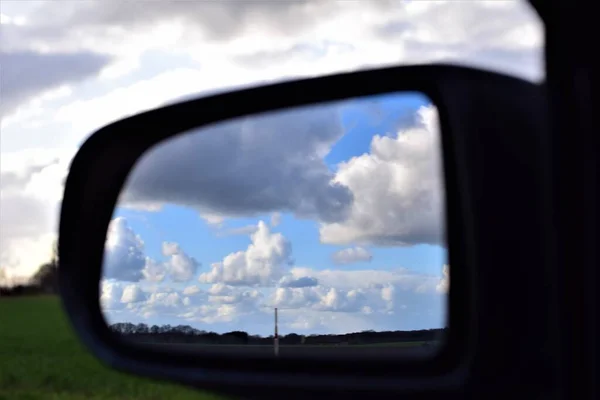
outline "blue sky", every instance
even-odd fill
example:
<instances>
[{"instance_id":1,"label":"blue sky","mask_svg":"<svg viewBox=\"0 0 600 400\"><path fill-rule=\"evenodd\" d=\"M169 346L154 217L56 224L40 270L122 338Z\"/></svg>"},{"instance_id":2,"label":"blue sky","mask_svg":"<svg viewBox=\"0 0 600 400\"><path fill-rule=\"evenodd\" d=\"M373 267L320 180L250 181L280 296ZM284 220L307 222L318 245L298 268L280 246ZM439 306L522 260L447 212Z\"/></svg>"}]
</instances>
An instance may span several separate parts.
<instances>
[{"instance_id":1,"label":"blue sky","mask_svg":"<svg viewBox=\"0 0 600 400\"><path fill-rule=\"evenodd\" d=\"M333 168L341 161L345 161L352 157L368 152L373 135L383 135L394 134L403 127L414 125L416 112L420 107L430 105L431 101L421 93L404 92L400 94L393 94L351 100L345 106L341 117L345 134L332 148L326 158L327 164Z\"/></svg>"}]
</instances>

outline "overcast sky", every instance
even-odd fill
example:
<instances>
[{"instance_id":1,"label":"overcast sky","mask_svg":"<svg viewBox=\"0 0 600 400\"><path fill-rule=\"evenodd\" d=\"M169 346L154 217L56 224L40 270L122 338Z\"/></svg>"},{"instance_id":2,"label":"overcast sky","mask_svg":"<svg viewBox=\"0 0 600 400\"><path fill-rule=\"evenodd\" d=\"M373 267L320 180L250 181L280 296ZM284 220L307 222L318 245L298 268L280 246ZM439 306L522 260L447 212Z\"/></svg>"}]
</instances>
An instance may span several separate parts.
<instances>
[{"instance_id":1,"label":"overcast sky","mask_svg":"<svg viewBox=\"0 0 600 400\"><path fill-rule=\"evenodd\" d=\"M1 76L2 92L0 153L0 280L14 280L31 275L48 257L55 236L63 181L72 155L92 131L116 119L185 96L261 82L386 65L447 61L499 71L534 81L542 81L542 24L528 4L522 1L307 1L303 2L97 1L1 1ZM289 316L289 327L331 331L374 324L389 326L389 307L427 304L435 315L411 319L407 326L434 326L442 320L438 297L443 297L445 251L440 239L441 219L433 210L441 204L440 181L429 180L431 186L405 185L398 196L407 205L426 199L434 206L413 211L381 192L368 201L360 193L376 193L378 181L361 178L360 171L370 171L369 177L382 175L372 160L401 161L417 182L433 165L418 160L430 158L435 139L435 109L425 102L418 106L407 100L415 116L413 126L403 126L403 132L422 132L431 140L411 153L404 149L398 125L395 132L371 132L356 141L344 141L348 131L329 120L332 109L309 114L326 128L307 141L300 130L294 133L292 144L278 136L251 139L279 145L263 163L265 153L233 153L240 140L212 142L214 152L202 163L221 163L224 198L248 200L224 202L216 195L199 200L161 172L160 154L141 171L123 200L129 204L111 227L118 237L144 241L136 266L107 278L104 299L130 308L128 317L175 314L174 321L188 320L227 325L233 317L237 324L273 299L291 305L300 296L305 311ZM165 212L194 214L198 225L232 245L220 254L195 254L189 237L154 239L140 221ZM246 276L254 286L242 287L226 274L229 254L238 254L245 263L262 243L275 250L276 275ZM295 238L309 222L326 260L303 260L320 265L299 264L303 242ZM273 189L267 199L244 196L232 175L244 167L260 178L245 187L252 191L266 186ZM425 303L413 295L428 278L435 282ZM292 152L320 155L314 164L293 163ZM151 202L175 205L166 211L140 211L139 204ZM147 177L159 177L169 190L163 192L150 190ZM373 214L373 210L407 216L402 223ZM266 122L274 132L286 118L303 119L302 113ZM186 312L158 312L172 302ZM265 168L290 159L289 168ZM381 319L369 317L367 308L380 311ZM398 152L390 155L383 150L398 145ZM365 156L356 162L343 163L353 156ZM186 175L196 185L204 178ZM338 185L328 185L329 175L334 176ZM402 246L393 256L389 246ZM356 113L359 108L346 108L346 113ZM205 180L214 186L218 176ZM305 201L298 201L297 193L303 193Z\"/></svg>"}]
</instances>

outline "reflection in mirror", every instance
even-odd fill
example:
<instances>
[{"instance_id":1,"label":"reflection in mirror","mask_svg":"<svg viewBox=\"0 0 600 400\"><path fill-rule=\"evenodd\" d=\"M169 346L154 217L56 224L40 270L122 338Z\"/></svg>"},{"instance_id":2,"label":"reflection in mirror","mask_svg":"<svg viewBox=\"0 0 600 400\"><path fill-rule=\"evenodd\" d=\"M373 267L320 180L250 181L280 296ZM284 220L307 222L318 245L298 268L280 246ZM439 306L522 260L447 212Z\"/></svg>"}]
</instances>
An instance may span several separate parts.
<instances>
[{"instance_id":1,"label":"reflection in mirror","mask_svg":"<svg viewBox=\"0 0 600 400\"><path fill-rule=\"evenodd\" d=\"M125 184L107 234L100 299L104 317L114 332L130 339L159 346L185 346L238 351L242 348L270 354L333 350L340 352L424 354L438 348L447 327L446 313L449 272L445 242L444 193L437 111L431 101L420 93L405 92L303 107L236 119L190 131L155 146L140 159Z\"/></svg>"}]
</instances>

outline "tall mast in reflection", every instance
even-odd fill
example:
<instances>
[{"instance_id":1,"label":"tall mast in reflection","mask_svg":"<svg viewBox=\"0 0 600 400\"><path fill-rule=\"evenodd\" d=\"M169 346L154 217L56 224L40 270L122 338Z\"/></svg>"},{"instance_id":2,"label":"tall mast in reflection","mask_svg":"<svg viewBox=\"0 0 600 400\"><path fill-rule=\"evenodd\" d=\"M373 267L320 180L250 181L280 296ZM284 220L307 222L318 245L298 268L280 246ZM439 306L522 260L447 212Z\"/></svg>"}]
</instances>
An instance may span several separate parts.
<instances>
[{"instance_id":1,"label":"tall mast in reflection","mask_svg":"<svg viewBox=\"0 0 600 400\"><path fill-rule=\"evenodd\" d=\"M278 326L278 310L276 307L274 310L274 324L275 322L274 329L274 352L275 356L278 356L279 350Z\"/></svg>"}]
</instances>

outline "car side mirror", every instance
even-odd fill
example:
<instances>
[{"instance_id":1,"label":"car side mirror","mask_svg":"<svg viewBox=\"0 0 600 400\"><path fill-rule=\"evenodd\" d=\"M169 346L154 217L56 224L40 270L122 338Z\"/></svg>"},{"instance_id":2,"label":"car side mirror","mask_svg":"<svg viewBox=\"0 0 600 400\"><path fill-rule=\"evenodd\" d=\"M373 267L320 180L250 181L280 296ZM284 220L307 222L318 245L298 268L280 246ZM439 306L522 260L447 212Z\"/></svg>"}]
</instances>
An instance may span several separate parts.
<instances>
[{"instance_id":1,"label":"car side mirror","mask_svg":"<svg viewBox=\"0 0 600 400\"><path fill-rule=\"evenodd\" d=\"M59 235L60 291L65 310L78 336L95 356L113 368L144 376L163 379L243 397L346 396L357 391L366 396L404 395L441 398L470 391L483 396L500 381L504 391L524 383L519 371L546 371L548 364L545 348L550 317L541 294L549 289L543 272L548 223L543 212L547 197L544 87L491 72L449 65L430 65L376 69L273 84L180 102L131 116L101 128L84 143L71 164L62 204ZM379 312L362 300L369 295L362 286L339 301L340 291L316 292L319 278L284 269L292 262L283 244L272 242L273 253L232 256L199 271L199 261L184 257L176 245L163 244L162 257L178 257L169 265L151 262L129 244L116 248L110 234L128 228L114 219L122 203L138 209L160 208L171 203L187 207L205 218L244 215L240 204L251 208L253 216L282 210L321 223L320 239L336 244L344 238L359 244L379 240L382 246L433 243L445 249L452 284L436 281L428 287L444 293L439 341L433 336L411 353L389 345L358 352L350 333L337 341L338 346L298 347L291 351L274 336L254 347L246 334L244 344L231 347L215 345L196 336L199 346L168 346L130 340L110 326L104 311L110 296L100 290L104 278L134 282L190 282L233 287L231 294L211 294L207 286L173 300L174 304L193 304L195 312L205 312L212 296L264 299L265 317L271 331L274 309L292 305L294 293L312 297L311 310L333 312L350 303L363 313ZM394 217L412 227L412 209L397 202L399 211L388 215L395 230L387 238L374 228L365 237L347 222L350 206L366 199L348 191L348 181L330 179L325 164L309 164L310 157L323 158L352 125L345 118L360 108L365 116L373 99L388 99L392 105L408 104L420 96L435 105L439 127L433 145L440 156L439 164L425 152L418 161L431 171L438 169L442 184L438 198L428 198L428 181L411 178L424 195L401 198L416 206L428 218L440 214L442 224L435 229L399 229ZM219 146L237 144L230 156L242 159L249 152L261 153L257 161L235 164L244 178L217 187L228 163L205 137L219 137ZM118 303L124 313L139 309L135 303L153 296L150 289L133 288L119 291ZM295 160L285 174L256 186L251 179L278 168L288 168L280 160ZM415 119L393 107L385 110L396 119L388 126L397 130L400 122L412 123ZM396 282L361 282L380 291ZM206 313L194 320L199 332L210 321ZM379 137L382 154L390 148L384 131ZM268 224L254 226L253 234L268 233ZM521 338L536 337L541 346L533 348ZM305 182L319 181L323 190L316 192ZM200 164L193 168L184 167L183 160L195 160ZM248 132L260 132L265 140L256 142ZM269 136L269 129L284 131L280 136ZM293 151L310 147L299 159ZM280 157L271 156L283 148L291 149ZM529 384L543 386L548 382L534 379ZM392 315L382 301L381 314ZM236 273L225 268L238 261ZM427 135L422 135L415 138L416 148ZM239 187L248 188L247 195L239 196ZM237 291L243 281L251 289ZM215 167L212 175L197 175ZM222 307L220 316L234 306ZM519 275L506 273L508 266ZM146 330L137 336L151 337ZM372 178L384 172L375 169ZM288 184L274 189L285 179Z\"/></svg>"}]
</instances>

